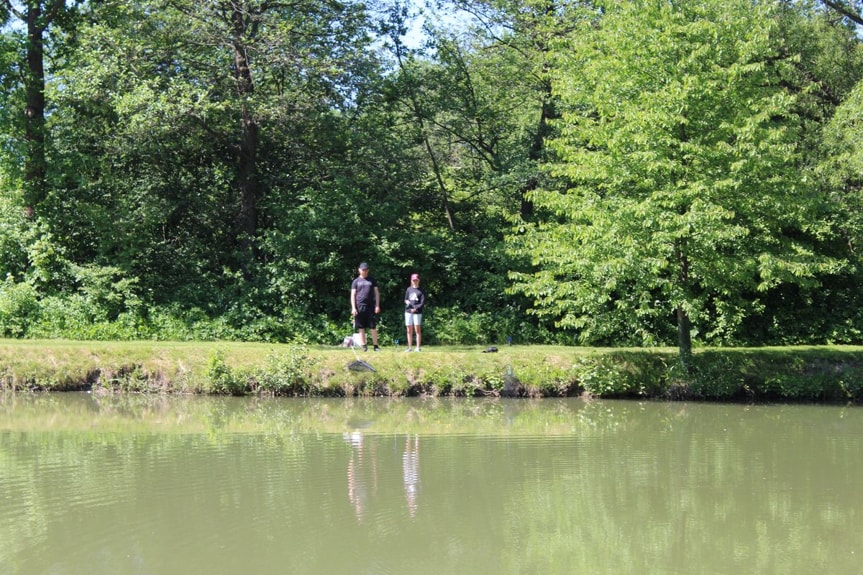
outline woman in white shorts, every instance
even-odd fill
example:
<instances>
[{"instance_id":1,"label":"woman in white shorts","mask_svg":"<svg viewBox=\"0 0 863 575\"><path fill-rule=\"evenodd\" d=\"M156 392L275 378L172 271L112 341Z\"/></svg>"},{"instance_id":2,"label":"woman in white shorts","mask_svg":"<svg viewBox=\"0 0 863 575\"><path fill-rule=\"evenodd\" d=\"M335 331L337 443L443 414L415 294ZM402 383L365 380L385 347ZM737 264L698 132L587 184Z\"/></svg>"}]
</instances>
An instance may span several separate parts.
<instances>
[{"instance_id":1,"label":"woman in white shorts","mask_svg":"<svg viewBox=\"0 0 863 575\"><path fill-rule=\"evenodd\" d=\"M420 276L415 273L411 275L411 285L407 289L405 295L405 322L407 334L407 352L411 352L413 343L413 335L416 334L416 343L415 352L421 351L421 336L422 314L425 301L425 293L419 288Z\"/></svg>"}]
</instances>

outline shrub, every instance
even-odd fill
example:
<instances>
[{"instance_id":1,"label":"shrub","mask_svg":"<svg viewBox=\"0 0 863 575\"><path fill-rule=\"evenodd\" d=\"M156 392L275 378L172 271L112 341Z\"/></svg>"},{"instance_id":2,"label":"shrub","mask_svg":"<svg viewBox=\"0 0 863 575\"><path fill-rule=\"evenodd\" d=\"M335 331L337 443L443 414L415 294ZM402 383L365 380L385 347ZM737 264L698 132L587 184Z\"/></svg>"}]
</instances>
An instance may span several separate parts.
<instances>
[{"instance_id":1,"label":"shrub","mask_svg":"<svg viewBox=\"0 0 863 575\"><path fill-rule=\"evenodd\" d=\"M266 358L265 365L255 375L259 390L273 395L304 395L308 393L310 384L309 371L314 364L309 358L304 347L300 345L292 345L287 353L273 353Z\"/></svg>"},{"instance_id":2,"label":"shrub","mask_svg":"<svg viewBox=\"0 0 863 575\"><path fill-rule=\"evenodd\" d=\"M248 378L238 370L233 369L225 363L223 351L216 351L211 356L208 363L208 375L210 383L210 391L215 394L221 394L239 396L244 395L249 391Z\"/></svg>"},{"instance_id":3,"label":"shrub","mask_svg":"<svg viewBox=\"0 0 863 575\"><path fill-rule=\"evenodd\" d=\"M577 379L585 391L594 396L613 397L652 396L663 387L668 369L665 357L656 353L616 351L579 358L573 368Z\"/></svg>"},{"instance_id":4,"label":"shrub","mask_svg":"<svg viewBox=\"0 0 863 575\"><path fill-rule=\"evenodd\" d=\"M39 317L39 301L36 289L29 282L15 282L10 275L0 286L0 333L4 337L21 337L26 335L31 323Z\"/></svg>"},{"instance_id":5,"label":"shrub","mask_svg":"<svg viewBox=\"0 0 863 575\"><path fill-rule=\"evenodd\" d=\"M724 353L705 352L692 356L690 374L681 377L684 381L689 396L696 399L708 399L731 400L753 393L753 379L751 373L752 364L745 355Z\"/></svg>"}]
</instances>

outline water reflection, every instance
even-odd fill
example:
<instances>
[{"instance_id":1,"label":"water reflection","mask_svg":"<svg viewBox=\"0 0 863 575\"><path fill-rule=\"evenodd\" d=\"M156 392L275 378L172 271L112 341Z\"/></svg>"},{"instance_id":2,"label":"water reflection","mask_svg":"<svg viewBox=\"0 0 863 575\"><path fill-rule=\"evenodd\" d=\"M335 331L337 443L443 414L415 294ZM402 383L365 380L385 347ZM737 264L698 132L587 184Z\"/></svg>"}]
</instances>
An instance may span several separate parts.
<instances>
[{"instance_id":1,"label":"water reflection","mask_svg":"<svg viewBox=\"0 0 863 575\"><path fill-rule=\"evenodd\" d=\"M863 409L838 407L705 405L622 402L538 401L294 401L217 398L96 397L76 395L0 396L0 574L260 573L327 574L383 573L499 575L533 573L863 573L863 459Z\"/></svg>"},{"instance_id":2,"label":"water reflection","mask_svg":"<svg viewBox=\"0 0 863 575\"><path fill-rule=\"evenodd\" d=\"M351 448L347 469L347 488L348 498L358 523L363 523L368 510L378 495L379 483L378 444L391 439L377 436L366 437L359 430L343 434L343 439ZM402 456L402 480L406 505L410 517L415 519L418 509L418 498L420 486L419 453L419 434L406 434Z\"/></svg>"},{"instance_id":3,"label":"water reflection","mask_svg":"<svg viewBox=\"0 0 863 575\"><path fill-rule=\"evenodd\" d=\"M409 513L412 518L416 517L418 506L418 497L420 485L419 454L419 435L414 435L412 439L409 433L405 438L405 444L403 458L403 478L405 495Z\"/></svg>"},{"instance_id":4,"label":"water reflection","mask_svg":"<svg viewBox=\"0 0 863 575\"><path fill-rule=\"evenodd\" d=\"M357 430L344 436L351 446L351 452L347 470L348 497L358 522L362 523L371 499L377 495L378 485L378 471L375 442L371 441L367 450L362 433Z\"/></svg>"}]
</instances>

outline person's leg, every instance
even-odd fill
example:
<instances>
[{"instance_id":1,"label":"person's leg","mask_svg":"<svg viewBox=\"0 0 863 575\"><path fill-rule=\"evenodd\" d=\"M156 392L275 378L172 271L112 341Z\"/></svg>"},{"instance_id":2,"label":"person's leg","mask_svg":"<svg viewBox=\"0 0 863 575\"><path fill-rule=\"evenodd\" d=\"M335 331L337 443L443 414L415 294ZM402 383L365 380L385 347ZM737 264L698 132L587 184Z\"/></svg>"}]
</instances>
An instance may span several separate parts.
<instances>
[{"instance_id":1,"label":"person's leg","mask_svg":"<svg viewBox=\"0 0 863 575\"><path fill-rule=\"evenodd\" d=\"M368 346L367 335L367 330L371 329L374 343L377 346L377 334L376 334L374 318L368 310L361 310L359 314L356 317L356 325L361 339L363 350L366 351Z\"/></svg>"},{"instance_id":2,"label":"person's leg","mask_svg":"<svg viewBox=\"0 0 863 575\"><path fill-rule=\"evenodd\" d=\"M415 328L416 336L416 349L420 351L421 345L421 325L417 324L413 327Z\"/></svg>"},{"instance_id":3,"label":"person's leg","mask_svg":"<svg viewBox=\"0 0 863 575\"><path fill-rule=\"evenodd\" d=\"M412 345L412 333L413 335L412 329L411 314L405 311L405 320L407 343L407 348L409 352Z\"/></svg>"},{"instance_id":4,"label":"person's leg","mask_svg":"<svg viewBox=\"0 0 863 575\"><path fill-rule=\"evenodd\" d=\"M374 351L379 351L378 340L378 334L375 314L369 311L368 317L368 321L366 325L371 332L372 338L372 342L374 346Z\"/></svg>"}]
</instances>

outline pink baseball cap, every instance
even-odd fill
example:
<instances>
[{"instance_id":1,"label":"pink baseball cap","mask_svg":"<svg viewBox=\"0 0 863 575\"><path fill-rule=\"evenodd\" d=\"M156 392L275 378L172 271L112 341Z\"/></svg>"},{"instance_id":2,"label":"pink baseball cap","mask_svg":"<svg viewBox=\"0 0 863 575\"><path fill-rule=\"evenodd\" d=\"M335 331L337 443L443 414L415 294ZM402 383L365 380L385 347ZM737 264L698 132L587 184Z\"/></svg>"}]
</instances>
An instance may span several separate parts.
<instances>
[{"instance_id":1,"label":"pink baseball cap","mask_svg":"<svg viewBox=\"0 0 863 575\"><path fill-rule=\"evenodd\" d=\"M416 280L420 279L420 275L415 273L411 275L410 279L413 280L417 279Z\"/></svg>"}]
</instances>

